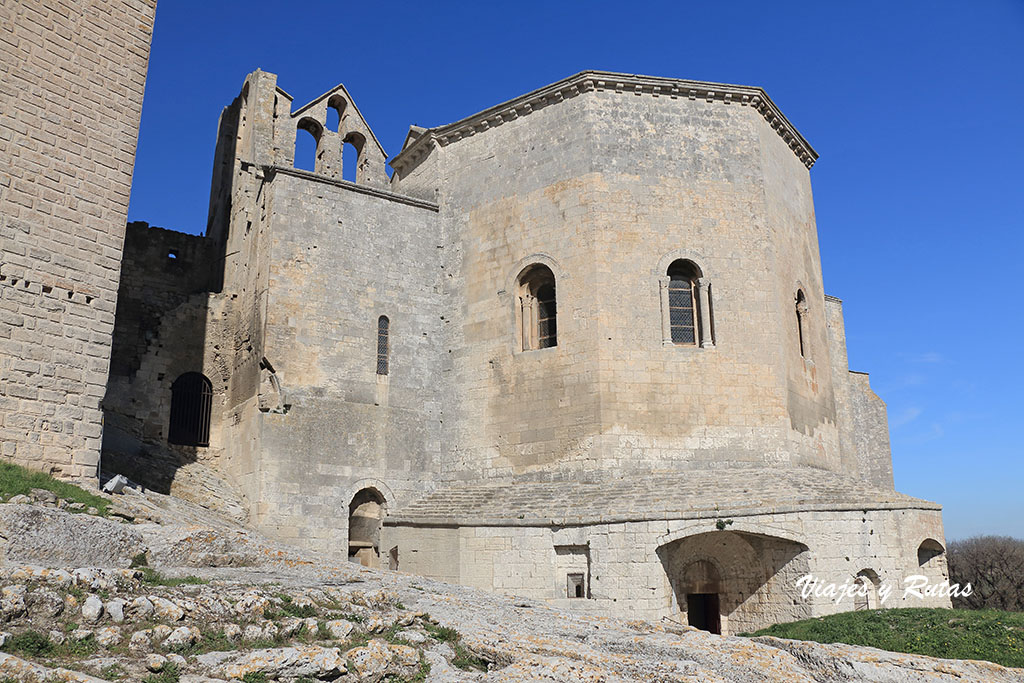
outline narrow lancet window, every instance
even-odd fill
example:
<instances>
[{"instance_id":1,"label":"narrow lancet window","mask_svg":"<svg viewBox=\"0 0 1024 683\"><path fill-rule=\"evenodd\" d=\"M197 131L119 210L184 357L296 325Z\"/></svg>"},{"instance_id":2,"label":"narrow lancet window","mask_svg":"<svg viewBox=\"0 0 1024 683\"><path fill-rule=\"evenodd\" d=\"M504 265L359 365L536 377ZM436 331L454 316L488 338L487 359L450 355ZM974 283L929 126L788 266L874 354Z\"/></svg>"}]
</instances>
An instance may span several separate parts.
<instances>
[{"instance_id":1,"label":"narrow lancet window","mask_svg":"<svg viewBox=\"0 0 1024 683\"><path fill-rule=\"evenodd\" d=\"M389 319L385 316L380 316L378 320L377 349L377 355L376 374L384 376L389 375Z\"/></svg>"},{"instance_id":2,"label":"narrow lancet window","mask_svg":"<svg viewBox=\"0 0 1024 683\"><path fill-rule=\"evenodd\" d=\"M695 267L688 261L679 260L672 263L668 270L669 281L668 286L668 299L670 334L672 343L683 345L695 345L698 340L698 325L696 316L697 308L695 297L695 291L699 274Z\"/></svg>"}]
</instances>

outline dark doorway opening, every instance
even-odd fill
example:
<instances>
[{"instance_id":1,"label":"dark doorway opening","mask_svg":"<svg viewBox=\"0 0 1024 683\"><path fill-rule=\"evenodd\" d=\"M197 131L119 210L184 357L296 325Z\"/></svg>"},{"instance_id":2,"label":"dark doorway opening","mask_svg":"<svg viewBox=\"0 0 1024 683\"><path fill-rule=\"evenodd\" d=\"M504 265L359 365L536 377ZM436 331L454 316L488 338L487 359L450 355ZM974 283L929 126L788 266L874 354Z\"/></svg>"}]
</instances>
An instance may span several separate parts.
<instances>
[{"instance_id":1,"label":"dark doorway opening","mask_svg":"<svg viewBox=\"0 0 1024 683\"><path fill-rule=\"evenodd\" d=\"M702 630L717 634L721 634L719 599L719 595L715 593L696 593L687 595L687 612L689 625Z\"/></svg>"}]
</instances>

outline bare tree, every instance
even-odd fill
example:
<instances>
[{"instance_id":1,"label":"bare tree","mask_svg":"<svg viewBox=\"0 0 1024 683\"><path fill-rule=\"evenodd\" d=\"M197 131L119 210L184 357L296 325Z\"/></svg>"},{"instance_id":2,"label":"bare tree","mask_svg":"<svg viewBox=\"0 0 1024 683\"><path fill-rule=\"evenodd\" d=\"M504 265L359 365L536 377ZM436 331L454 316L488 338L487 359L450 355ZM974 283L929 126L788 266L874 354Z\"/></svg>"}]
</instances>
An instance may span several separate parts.
<instances>
[{"instance_id":1,"label":"bare tree","mask_svg":"<svg viewBox=\"0 0 1024 683\"><path fill-rule=\"evenodd\" d=\"M1024 611L1024 540L1001 536L976 536L969 539L951 542L948 547L948 564L951 583L958 583L962 587L969 582L974 592L969 596L952 597L952 607L974 609L995 609L1015 611Z\"/></svg>"}]
</instances>

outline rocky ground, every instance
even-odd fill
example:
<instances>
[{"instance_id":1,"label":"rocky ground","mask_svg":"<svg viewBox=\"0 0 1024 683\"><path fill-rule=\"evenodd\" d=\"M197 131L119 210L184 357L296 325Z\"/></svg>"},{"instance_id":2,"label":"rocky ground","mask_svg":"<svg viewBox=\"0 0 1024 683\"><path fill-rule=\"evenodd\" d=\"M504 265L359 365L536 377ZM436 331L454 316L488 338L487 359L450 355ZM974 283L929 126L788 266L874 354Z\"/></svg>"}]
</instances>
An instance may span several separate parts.
<instances>
[{"instance_id":1,"label":"rocky ground","mask_svg":"<svg viewBox=\"0 0 1024 683\"><path fill-rule=\"evenodd\" d=\"M606 681L986 681L1024 681L1024 671L981 662L942 660L857 647L760 638L719 637L685 627L584 616L553 609L539 603L333 561L275 543L169 497L132 493L116 497L111 520L49 500L0 504L0 539L5 552L0 573L0 683L115 680L154 683L217 681L479 681L502 680ZM151 566L128 568L133 559Z\"/></svg>"}]
</instances>

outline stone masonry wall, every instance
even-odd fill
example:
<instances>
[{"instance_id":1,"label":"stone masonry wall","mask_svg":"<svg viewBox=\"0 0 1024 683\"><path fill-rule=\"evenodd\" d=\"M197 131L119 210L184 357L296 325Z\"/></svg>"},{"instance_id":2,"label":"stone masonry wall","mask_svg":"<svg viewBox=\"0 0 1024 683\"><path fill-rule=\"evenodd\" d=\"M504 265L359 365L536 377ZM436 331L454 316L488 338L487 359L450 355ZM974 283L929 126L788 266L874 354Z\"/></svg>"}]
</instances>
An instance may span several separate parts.
<instances>
[{"instance_id":1,"label":"stone masonry wall","mask_svg":"<svg viewBox=\"0 0 1024 683\"><path fill-rule=\"evenodd\" d=\"M439 528L385 525L383 543L386 548L399 547L399 570L513 595L519 595L594 614L657 621L664 617L686 623L685 609L672 589L678 572L694 560L707 560L717 565L721 574L723 627L725 634L757 629L771 624L855 609L851 596L837 602L825 597L802 598L795 582L808 572L828 583L852 582L857 573L868 568L895 588L885 607L949 606L949 598L933 597L921 600L903 594L904 578L917 574L927 575L933 583L947 578L944 559L922 569L916 551L926 539L943 539L941 516L937 509L899 509L798 511L734 517L727 531L716 530L714 518L602 524L575 527L489 526ZM588 547L591 560L591 599L568 599L565 594L565 577L559 573L557 547L568 544Z\"/></svg>"},{"instance_id":2,"label":"stone masonry wall","mask_svg":"<svg viewBox=\"0 0 1024 683\"><path fill-rule=\"evenodd\" d=\"M608 89L586 92L434 148L418 165L402 172L393 184L403 192L425 197L438 187L445 232L445 295L464 324L448 327L453 397L445 423L446 467L453 477L605 477L672 467L721 467L752 462L772 465L799 464L841 469L816 233L807 169L754 108L691 99L643 96ZM715 347L664 345L659 281L675 258L693 259L711 285ZM558 346L524 353L517 348L514 286L517 273L533 262L548 264L556 276ZM802 286L811 308L807 332L810 357L801 358L796 330L795 294Z\"/></svg>"},{"instance_id":3,"label":"stone masonry wall","mask_svg":"<svg viewBox=\"0 0 1024 683\"><path fill-rule=\"evenodd\" d=\"M100 450L102 423L100 406L107 378L121 254L156 0L20 0L0 4L0 445L5 459L61 476L79 478L95 476Z\"/></svg>"},{"instance_id":4,"label":"stone masonry wall","mask_svg":"<svg viewBox=\"0 0 1024 683\"><path fill-rule=\"evenodd\" d=\"M261 414L262 482L261 526L280 538L329 551L340 552L347 542L349 504L357 491L369 487L380 491L388 507L403 506L431 488L441 454L440 427L446 355L441 344L443 330L452 317L439 294L441 273L436 209L428 205L378 193L367 193L341 181L319 180L308 174L277 171L268 185L273 207L269 231L271 246L265 353L288 400L288 411ZM377 375L378 317L389 317L389 374Z\"/></svg>"}]
</instances>

